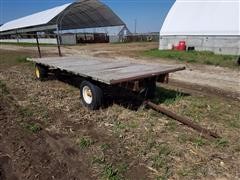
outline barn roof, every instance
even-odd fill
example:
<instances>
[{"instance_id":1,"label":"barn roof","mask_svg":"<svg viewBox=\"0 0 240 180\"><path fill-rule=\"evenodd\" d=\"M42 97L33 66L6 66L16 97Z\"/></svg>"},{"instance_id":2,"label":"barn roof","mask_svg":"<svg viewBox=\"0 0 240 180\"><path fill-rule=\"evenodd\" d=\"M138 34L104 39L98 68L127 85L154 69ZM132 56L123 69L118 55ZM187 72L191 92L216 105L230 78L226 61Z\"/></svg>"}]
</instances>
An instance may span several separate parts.
<instances>
[{"instance_id":1,"label":"barn roof","mask_svg":"<svg viewBox=\"0 0 240 180\"><path fill-rule=\"evenodd\" d=\"M161 29L160 36L174 35L240 35L240 0L227 0L229 1L223 0L177 0L169 12Z\"/></svg>"},{"instance_id":2,"label":"barn roof","mask_svg":"<svg viewBox=\"0 0 240 180\"><path fill-rule=\"evenodd\" d=\"M0 32L3 32L17 30L25 30L25 33L29 29L37 31L39 26L40 31L44 27L51 29L57 27L57 25L60 30L79 29L87 28L104 27L117 26L124 25L124 22L108 7L104 4L97 0L84 0L76 2L66 4L57 7L40 12L24 17L8 22L4 24L0 27Z\"/></svg>"}]
</instances>

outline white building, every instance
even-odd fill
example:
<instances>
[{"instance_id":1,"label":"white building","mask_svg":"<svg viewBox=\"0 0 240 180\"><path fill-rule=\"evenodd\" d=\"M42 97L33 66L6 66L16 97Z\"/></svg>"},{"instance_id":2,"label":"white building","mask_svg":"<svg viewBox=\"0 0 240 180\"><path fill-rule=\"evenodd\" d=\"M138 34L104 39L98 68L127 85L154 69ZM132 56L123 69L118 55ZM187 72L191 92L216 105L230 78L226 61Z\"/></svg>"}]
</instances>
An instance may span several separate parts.
<instances>
[{"instance_id":1,"label":"white building","mask_svg":"<svg viewBox=\"0 0 240 180\"><path fill-rule=\"evenodd\" d=\"M212 51L219 54L229 54L240 55L240 0L176 0L176 1L169 12L161 29L160 34L160 45L159 49L167 49L182 40L186 41L187 46L196 48L194 50L205 51Z\"/></svg>"}]
</instances>

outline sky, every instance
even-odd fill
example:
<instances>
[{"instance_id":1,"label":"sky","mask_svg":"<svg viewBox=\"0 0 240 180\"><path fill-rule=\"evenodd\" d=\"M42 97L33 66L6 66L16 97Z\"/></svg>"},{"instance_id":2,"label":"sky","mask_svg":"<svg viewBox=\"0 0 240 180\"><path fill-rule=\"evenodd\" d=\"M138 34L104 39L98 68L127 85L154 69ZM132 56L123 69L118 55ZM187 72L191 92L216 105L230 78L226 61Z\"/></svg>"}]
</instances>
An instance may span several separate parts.
<instances>
[{"instance_id":1,"label":"sky","mask_svg":"<svg viewBox=\"0 0 240 180\"><path fill-rule=\"evenodd\" d=\"M175 1L176 0L100 0L104 3L110 7L127 25L129 27L130 31L134 32L135 19L137 23L137 32L159 32L163 22L169 10ZM74 2L74 0L0 0L0 25L14 19L22 17L28 15L57 6L65 4L65 3Z\"/></svg>"}]
</instances>

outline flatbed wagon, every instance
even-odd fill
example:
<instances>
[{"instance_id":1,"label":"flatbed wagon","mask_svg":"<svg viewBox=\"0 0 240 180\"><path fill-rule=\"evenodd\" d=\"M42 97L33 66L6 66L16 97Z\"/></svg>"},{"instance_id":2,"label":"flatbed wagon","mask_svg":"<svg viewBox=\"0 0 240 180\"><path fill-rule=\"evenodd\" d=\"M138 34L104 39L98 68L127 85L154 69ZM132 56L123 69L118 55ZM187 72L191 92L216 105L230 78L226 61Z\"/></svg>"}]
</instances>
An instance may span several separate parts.
<instances>
[{"instance_id":1,"label":"flatbed wagon","mask_svg":"<svg viewBox=\"0 0 240 180\"><path fill-rule=\"evenodd\" d=\"M86 57L49 57L47 58L29 58L28 60L35 63L35 75L38 80L42 80L47 78L49 72L53 70L58 70L58 72L66 72L78 76L83 80L79 85L82 104L86 107L92 110L100 109L104 99L104 90L106 86L111 87L115 86L127 89L141 94L147 98L153 98L156 86L156 82L168 82L168 77L169 73L171 73L186 69L182 66L177 66L158 64L147 64L135 63L124 60L114 60L102 58Z\"/></svg>"}]
</instances>

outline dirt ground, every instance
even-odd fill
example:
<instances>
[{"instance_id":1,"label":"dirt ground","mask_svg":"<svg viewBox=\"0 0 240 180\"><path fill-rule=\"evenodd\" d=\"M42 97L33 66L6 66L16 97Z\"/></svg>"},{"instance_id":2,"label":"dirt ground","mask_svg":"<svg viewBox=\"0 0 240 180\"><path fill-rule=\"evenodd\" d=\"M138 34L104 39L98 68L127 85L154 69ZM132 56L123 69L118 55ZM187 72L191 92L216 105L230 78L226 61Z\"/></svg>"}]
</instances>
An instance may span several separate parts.
<instances>
[{"instance_id":1,"label":"dirt ground","mask_svg":"<svg viewBox=\"0 0 240 180\"><path fill-rule=\"evenodd\" d=\"M198 133L162 115L141 106L133 99L122 93L118 93L118 97L113 97L112 104L98 111L88 111L79 104L79 89L65 82L69 80L53 76L47 81L41 82L35 80L33 73L34 66L18 58L20 57L35 56L35 48L5 45L0 47L0 160L0 179L109 179L113 180L118 179L240 179L240 130L239 98L239 71L214 67L197 65L197 66L187 64L188 69L185 73L196 72L193 77L189 77L182 72L170 77L173 82L156 92L162 97L155 101L180 114L190 117L203 126L217 131L223 138L211 142L201 138ZM67 55L77 54L87 56L91 55L105 57L113 57L118 60L124 57L134 62L140 51L156 47L156 44L149 43L139 44L128 44L73 46L63 47L63 53ZM177 63L173 61L146 59L142 58L139 62L165 62L170 64ZM50 56L55 55L56 49L43 47L45 54ZM220 79L217 87L216 75ZM127 51L122 51L122 46L126 47ZM209 79L205 77L212 74Z\"/></svg>"}]
</instances>

